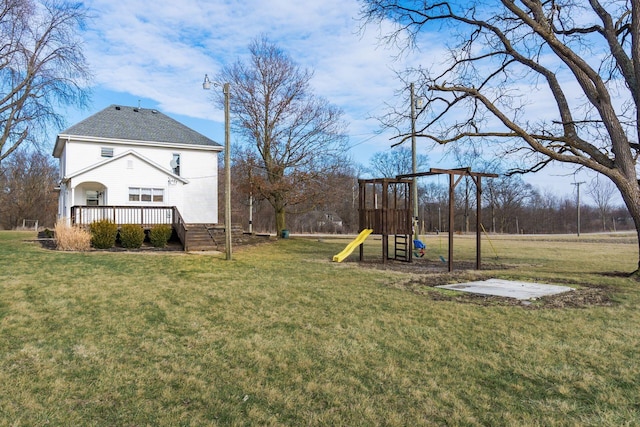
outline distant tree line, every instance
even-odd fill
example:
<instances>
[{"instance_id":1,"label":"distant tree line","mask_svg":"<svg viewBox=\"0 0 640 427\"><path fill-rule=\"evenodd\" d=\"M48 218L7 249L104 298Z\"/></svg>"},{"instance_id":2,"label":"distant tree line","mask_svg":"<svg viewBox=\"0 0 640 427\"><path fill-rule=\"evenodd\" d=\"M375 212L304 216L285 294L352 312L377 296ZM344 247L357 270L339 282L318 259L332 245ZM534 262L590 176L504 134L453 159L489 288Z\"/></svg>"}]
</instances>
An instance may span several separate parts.
<instances>
[{"instance_id":1,"label":"distant tree line","mask_svg":"<svg viewBox=\"0 0 640 427\"><path fill-rule=\"evenodd\" d=\"M525 182L518 176L502 177L494 179L484 179L483 184L482 209L482 225L487 233L498 233L557 234L577 232L577 199L575 194L560 196L548 191L540 191ZM358 231L358 178L365 170L354 166L344 166L341 170L323 177L320 185L326 189L320 196L288 213L287 227L291 233L354 233ZM634 230L634 223L625 205L614 206L610 199L596 203L591 189L585 186L580 200L580 232L593 232ZM418 181L419 213L420 232L433 233L448 231L448 184ZM476 211L475 188L472 183L461 182L455 189L455 232L475 232ZM238 173L233 176L232 208L233 222L242 224L244 229L248 231L250 211L249 194L240 190L244 178ZM252 231L259 233L275 232L276 228L271 206L254 195L251 205ZM221 196L220 204L221 218L223 201ZM615 191L606 194L614 195Z\"/></svg>"},{"instance_id":2,"label":"distant tree line","mask_svg":"<svg viewBox=\"0 0 640 427\"><path fill-rule=\"evenodd\" d=\"M36 220L41 227L52 227L55 223L57 212L58 194L55 190L58 178L58 172L52 157L36 151L18 150L0 162L0 229L13 229L22 226L24 220L30 223Z\"/></svg>"}]
</instances>

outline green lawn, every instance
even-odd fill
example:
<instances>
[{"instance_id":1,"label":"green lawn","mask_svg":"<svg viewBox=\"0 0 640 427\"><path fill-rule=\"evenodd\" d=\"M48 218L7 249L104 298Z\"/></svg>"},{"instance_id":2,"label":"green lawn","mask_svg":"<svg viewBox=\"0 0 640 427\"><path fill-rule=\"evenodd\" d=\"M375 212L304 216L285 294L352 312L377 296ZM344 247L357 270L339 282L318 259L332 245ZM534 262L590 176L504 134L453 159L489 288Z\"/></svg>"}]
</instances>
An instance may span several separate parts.
<instances>
[{"instance_id":1,"label":"green lawn","mask_svg":"<svg viewBox=\"0 0 640 427\"><path fill-rule=\"evenodd\" d=\"M224 261L224 254L142 253L105 252L67 253L48 250L27 241L34 233L0 231L0 426L66 426L341 425L345 426L468 425L549 425L640 426L640 283L618 273L632 271L637 262L637 243L634 237L597 235L577 238L496 238L482 243L486 265L497 269L481 273L486 276L603 288L614 303L604 306L532 309L521 305L482 304L457 298L434 298L435 290L416 292L416 283L429 283L429 275L406 271L363 268L353 254L346 263L329 262L348 240L291 238L252 247L235 248L233 261ZM474 260L473 238L456 237L456 259ZM435 257L446 243L429 235L427 256ZM365 252L369 260L380 256L380 242L369 238ZM449 277L472 276L474 272L463 272Z\"/></svg>"}]
</instances>

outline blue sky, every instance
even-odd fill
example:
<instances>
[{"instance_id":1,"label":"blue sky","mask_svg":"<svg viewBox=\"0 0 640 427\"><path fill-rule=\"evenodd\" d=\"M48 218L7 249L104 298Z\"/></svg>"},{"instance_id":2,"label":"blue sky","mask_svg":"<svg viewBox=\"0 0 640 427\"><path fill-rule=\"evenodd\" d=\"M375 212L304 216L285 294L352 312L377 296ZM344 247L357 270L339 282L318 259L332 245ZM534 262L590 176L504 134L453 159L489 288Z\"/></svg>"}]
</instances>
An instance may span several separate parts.
<instances>
[{"instance_id":1,"label":"blue sky","mask_svg":"<svg viewBox=\"0 0 640 427\"><path fill-rule=\"evenodd\" d=\"M179 0L130 0L119 2L111 0L90 0L85 2L93 17L81 35L85 44L85 53L95 76L92 101L87 111L68 110L67 119L69 126L111 104L156 108L220 143L224 140L223 113L213 104L211 93L202 90L203 75L215 76L222 66L247 55L247 45L262 33L279 45L300 65L315 70L312 85L316 93L342 108L349 123L350 155L354 161L366 165L373 153L390 149L392 133L378 134L379 124L373 117L383 114L388 104L396 104L401 101L397 91L403 87L394 72L409 66L426 65L439 54L438 37L430 37L429 48L398 59L398 51L378 44L379 28L369 27L363 34L358 20L359 6L356 0L245 0ZM590 181L589 175L567 176L572 170L566 167L557 167L550 171L524 177L526 181L543 190L549 190L558 195L572 195L575 191L574 180ZM452 160L442 159L442 153L431 151L419 143L419 152L430 155L431 167L456 167Z\"/></svg>"}]
</instances>

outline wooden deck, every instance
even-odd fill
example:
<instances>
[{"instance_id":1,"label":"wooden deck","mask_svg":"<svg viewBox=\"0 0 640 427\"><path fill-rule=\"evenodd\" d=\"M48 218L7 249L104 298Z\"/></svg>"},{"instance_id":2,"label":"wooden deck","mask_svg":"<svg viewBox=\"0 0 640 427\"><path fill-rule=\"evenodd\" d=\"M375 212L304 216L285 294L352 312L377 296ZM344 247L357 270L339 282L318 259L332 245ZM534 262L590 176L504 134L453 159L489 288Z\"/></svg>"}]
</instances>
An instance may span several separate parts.
<instances>
[{"instance_id":1,"label":"wooden deck","mask_svg":"<svg viewBox=\"0 0 640 427\"><path fill-rule=\"evenodd\" d=\"M140 224L144 229L149 229L153 226L159 224L167 224L172 226L175 231L185 250L189 250L190 243L189 234L189 224L186 224L179 211L175 206L73 206L71 209L71 223L75 225L82 225L87 226L96 221L103 220L108 220L120 226L126 224ZM217 245L212 240L212 245Z\"/></svg>"}]
</instances>

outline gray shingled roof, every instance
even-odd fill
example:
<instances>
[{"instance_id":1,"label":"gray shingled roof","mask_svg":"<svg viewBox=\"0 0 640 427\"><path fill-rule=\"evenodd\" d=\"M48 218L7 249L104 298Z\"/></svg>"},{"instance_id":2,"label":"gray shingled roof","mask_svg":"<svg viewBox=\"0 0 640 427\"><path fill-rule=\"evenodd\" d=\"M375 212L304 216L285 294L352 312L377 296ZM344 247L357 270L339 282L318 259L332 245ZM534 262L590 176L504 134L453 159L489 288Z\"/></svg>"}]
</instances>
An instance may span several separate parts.
<instances>
[{"instance_id":1,"label":"gray shingled roof","mask_svg":"<svg viewBox=\"0 0 640 427\"><path fill-rule=\"evenodd\" d=\"M154 109L147 109L112 105L59 133L64 135L94 137L125 140L215 146L221 146L218 143Z\"/></svg>"}]
</instances>

